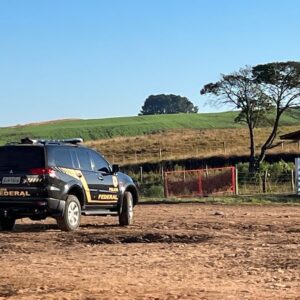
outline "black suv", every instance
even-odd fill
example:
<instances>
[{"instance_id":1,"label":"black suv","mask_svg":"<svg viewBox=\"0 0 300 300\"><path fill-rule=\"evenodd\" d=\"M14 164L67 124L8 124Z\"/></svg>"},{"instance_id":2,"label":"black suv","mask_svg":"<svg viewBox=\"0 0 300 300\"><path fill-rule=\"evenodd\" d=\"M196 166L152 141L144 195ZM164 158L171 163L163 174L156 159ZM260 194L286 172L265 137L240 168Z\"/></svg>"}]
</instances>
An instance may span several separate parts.
<instances>
[{"instance_id":1,"label":"black suv","mask_svg":"<svg viewBox=\"0 0 300 300\"><path fill-rule=\"evenodd\" d=\"M120 172L118 165L110 165L101 154L91 149L81 146L82 139L72 139L56 141L25 139L18 143L11 143L0 147L0 227L4 230L12 230L15 224L15 220L19 218L28 217L34 220L42 220L49 216L55 218L60 229L66 231L75 230L80 224L81 215L115 215L119 217L119 224L122 226L131 225L133 217L133 207L138 201L138 190L130 177Z\"/></svg>"}]
</instances>

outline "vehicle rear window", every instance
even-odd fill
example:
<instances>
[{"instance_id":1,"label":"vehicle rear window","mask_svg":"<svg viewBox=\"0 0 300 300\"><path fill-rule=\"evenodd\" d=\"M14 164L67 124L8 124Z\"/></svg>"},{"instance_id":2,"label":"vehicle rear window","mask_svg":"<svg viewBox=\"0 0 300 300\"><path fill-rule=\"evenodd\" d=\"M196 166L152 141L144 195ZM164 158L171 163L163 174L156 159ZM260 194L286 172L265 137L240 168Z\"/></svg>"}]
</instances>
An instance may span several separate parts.
<instances>
[{"instance_id":1,"label":"vehicle rear window","mask_svg":"<svg viewBox=\"0 0 300 300\"><path fill-rule=\"evenodd\" d=\"M43 147L19 146L5 146L0 148L0 171L5 170L27 170L35 168L44 168L45 164L44 151Z\"/></svg>"}]
</instances>

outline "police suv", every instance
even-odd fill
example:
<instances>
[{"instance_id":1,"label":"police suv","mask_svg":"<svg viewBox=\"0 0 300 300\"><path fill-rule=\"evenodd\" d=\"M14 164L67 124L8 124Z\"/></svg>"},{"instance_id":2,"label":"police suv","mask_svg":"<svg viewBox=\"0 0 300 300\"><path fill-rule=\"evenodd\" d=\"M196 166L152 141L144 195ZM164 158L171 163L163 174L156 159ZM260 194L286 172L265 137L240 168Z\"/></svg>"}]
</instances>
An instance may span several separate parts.
<instances>
[{"instance_id":1,"label":"police suv","mask_svg":"<svg viewBox=\"0 0 300 300\"><path fill-rule=\"evenodd\" d=\"M83 139L71 139L54 141L48 140L36 140L25 138L19 143L11 143L0 147L0 230L12 230L15 224L16 219L28 217L34 220L40 220L50 217L55 218L60 229L66 231L73 231L80 225L81 215L98 216L114 215L118 217L120 226L131 225L133 218L133 207L138 203L138 191L131 178L120 171L118 165L112 165L107 162L102 155L95 151L81 145Z\"/></svg>"}]
</instances>

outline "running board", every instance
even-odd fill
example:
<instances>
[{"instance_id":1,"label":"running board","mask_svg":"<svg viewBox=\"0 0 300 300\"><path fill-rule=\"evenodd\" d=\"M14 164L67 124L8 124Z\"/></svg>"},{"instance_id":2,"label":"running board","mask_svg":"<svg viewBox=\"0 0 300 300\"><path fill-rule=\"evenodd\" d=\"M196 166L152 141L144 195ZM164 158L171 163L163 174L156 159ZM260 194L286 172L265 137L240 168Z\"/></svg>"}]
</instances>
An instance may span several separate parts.
<instances>
[{"instance_id":1,"label":"running board","mask_svg":"<svg viewBox=\"0 0 300 300\"><path fill-rule=\"evenodd\" d=\"M82 211L82 215L91 216L97 216L101 215L105 216L109 215L114 216L118 215L118 212L117 211L113 211L101 209L102 210L94 210Z\"/></svg>"}]
</instances>

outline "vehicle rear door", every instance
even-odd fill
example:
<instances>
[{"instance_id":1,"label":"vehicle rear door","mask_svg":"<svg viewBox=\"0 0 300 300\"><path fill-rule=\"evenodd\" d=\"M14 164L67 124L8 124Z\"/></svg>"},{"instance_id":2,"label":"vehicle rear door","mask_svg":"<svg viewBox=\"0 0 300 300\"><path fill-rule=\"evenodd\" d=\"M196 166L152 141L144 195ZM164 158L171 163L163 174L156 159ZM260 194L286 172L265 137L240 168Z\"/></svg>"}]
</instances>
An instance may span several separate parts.
<instances>
[{"instance_id":1,"label":"vehicle rear door","mask_svg":"<svg viewBox=\"0 0 300 300\"><path fill-rule=\"evenodd\" d=\"M98 203L99 186L99 182L98 173L93 170L91 158L89 152L90 150L86 148L76 148L76 152L78 160L79 166L79 168L77 172L83 186L85 190L87 202L86 204L89 205L93 205Z\"/></svg>"}]
</instances>

